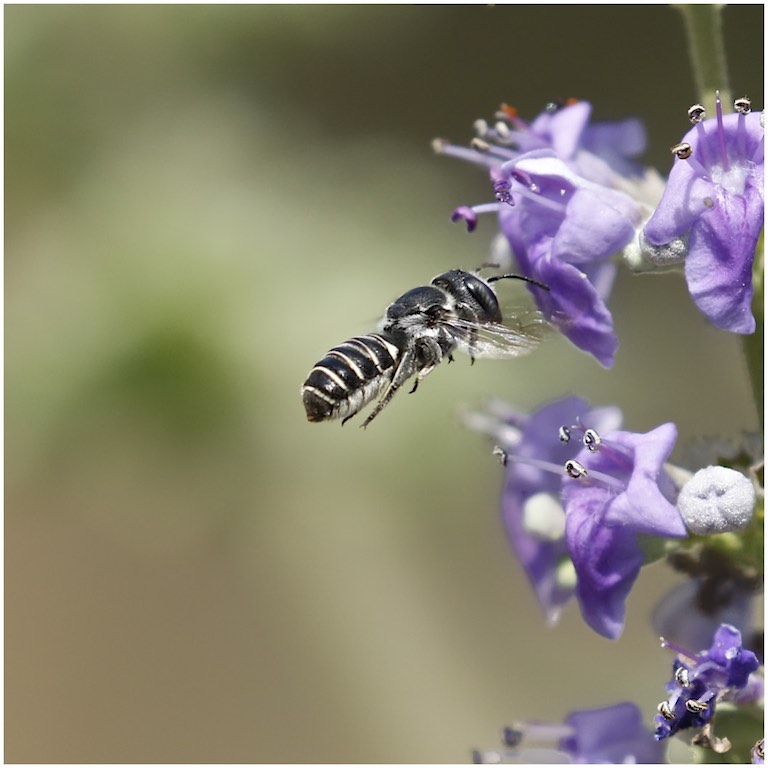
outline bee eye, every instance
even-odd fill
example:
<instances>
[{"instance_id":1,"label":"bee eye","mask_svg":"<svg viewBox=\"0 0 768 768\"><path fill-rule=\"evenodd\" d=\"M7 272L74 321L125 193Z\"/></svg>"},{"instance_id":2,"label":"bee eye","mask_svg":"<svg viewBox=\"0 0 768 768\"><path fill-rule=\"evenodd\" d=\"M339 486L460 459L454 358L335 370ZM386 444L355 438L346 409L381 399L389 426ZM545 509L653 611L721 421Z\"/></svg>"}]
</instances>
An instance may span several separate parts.
<instances>
[{"instance_id":1,"label":"bee eye","mask_svg":"<svg viewBox=\"0 0 768 768\"><path fill-rule=\"evenodd\" d=\"M468 276L465 282L467 291L490 318L497 322L501 321L501 313L496 296L491 288L485 283L479 279L473 276Z\"/></svg>"}]
</instances>

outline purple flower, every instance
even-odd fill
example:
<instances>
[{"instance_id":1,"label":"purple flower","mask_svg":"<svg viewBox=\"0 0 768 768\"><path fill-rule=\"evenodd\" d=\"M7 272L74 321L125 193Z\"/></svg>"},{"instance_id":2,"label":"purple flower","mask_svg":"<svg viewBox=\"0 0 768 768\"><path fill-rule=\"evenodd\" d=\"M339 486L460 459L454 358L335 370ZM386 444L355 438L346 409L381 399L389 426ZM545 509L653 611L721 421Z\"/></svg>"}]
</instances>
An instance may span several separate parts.
<instances>
[{"instance_id":1,"label":"purple flower","mask_svg":"<svg viewBox=\"0 0 768 768\"><path fill-rule=\"evenodd\" d=\"M739 694L750 688L751 676L759 667L758 659L752 651L743 648L741 634L735 627L723 623L715 633L712 645L708 650L693 653L663 639L664 645L676 651L678 655L673 664L673 678L667 686L669 697L659 705L656 717L656 738L661 740L687 728L704 728L714 716L717 703L723 700L739 700Z\"/></svg>"},{"instance_id":2,"label":"purple flower","mask_svg":"<svg viewBox=\"0 0 768 768\"><path fill-rule=\"evenodd\" d=\"M751 312L753 259L764 220L764 130L762 113L751 113L748 99L739 99L735 104L738 112L724 116L718 95L716 118L702 121L703 109L696 104L689 112L694 126L672 150L677 155L664 194L656 210L644 228L641 239L649 253L679 250L685 251L685 274L689 290L696 305L716 326L736 333L751 334L755 329L755 320Z\"/></svg>"},{"instance_id":3,"label":"purple flower","mask_svg":"<svg viewBox=\"0 0 768 768\"><path fill-rule=\"evenodd\" d=\"M598 633L613 639L619 636L623 628L626 598L645 559L637 537L641 534L668 537L684 537L687 531L673 501L675 493L673 482L662 468L676 441L676 427L669 422L645 434L616 431L600 436L593 430L584 431L585 446L568 467L569 477L564 480L562 497L566 511L566 541L577 575L576 595L586 622Z\"/></svg>"},{"instance_id":4,"label":"purple flower","mask_svg":"<svg viewBox=\"0 0 768 768\"><path fill-rule=\"evenodd\" d=\"M592 409L581 399L567 398L543 407L527 417L508 409L496 408L497 420L475 415L469 419L470 425L495 435L508 468L501 508L505 525L513 549L520 560L548 619L555 620L562 605L575 593L586 622L597 632L609 638L618 637L623 627L625 601L645 559L637 537L641 534L664 537L685 537L686 529L674 504L675 486L662 468L677 438L673 424L666 424L644 435L615 430L621 417L616 409ZM585 445L574 460L568 441L577 434ZM584 423L593 423L606 431L603 437L593 428L585 428Z\"/></svg>"},{"instance_id":5,"label":"purple flower","mask_svg":"<svg viewBox=\"0 0 768 768\"><path fill-rule=\"evenodd\" d=\"M476 751L473 756L476 763L525 762L586 763L620 764L625 763L660 763L665 755L662 746L644 726L642 714L636 705L626 702L602 708L572 712L564 719L564 724L526 723L503 729L503 740L507 749L482 753Z\"/></svg>"},{"instance_id":6,"label":"purple flower","mask_svg":"<svg viewBox=\"0 0 768 768\"><path fill-rule=\"evenodd\" d=\"M612 364L618 342L613 329L613 320L605 302L610 292L616 272L616 264L610 259L632 240L642 219L642 207L624 193L589 181L571 171L567 164L547 150L527 154L500 167L495 187L503 202L499 209L499 225L515 256L522 273L549 286L549 291L535 291L534 295L540 310L576 346L592 354L607 368Z\"/></svg>"},{"instance_id":7,"label":"purple flower","mask_svg":"<svg viewBox=\"0 0 768 768\"><path fill-rule=\"evenodd\" d=\"M521 273L549 286L550 290L532 292L541 311L577 347L592 354L605 367L612 365L618 342L606 303L617 269L611 258L635 240L637 230L647 214L644 206L618 188L625 184L621 174L635 168L629 159L644 147L645 136L637 121L589 126L590 104L578 102L559 109L544 111L529 127L515 115L506 115L506 120L490 128L482 121L478 127L480 138L474 142L475 152L438 142L439 152L482 162L490 168L497 203L457 207L451 220L463 220L472 232L481 213L497 212L501 231L512 250Z\"/></svg>"},{"instance_id":8,"label":"purple flower","mask_svg":"<svg viewBox=\"0 0 768 768\"><path fill-rule=\"evenodd\" d=\"M560 498L562 469L573 451L557 437L560 426L581 419L602 429L612 429L619 426L621 419L620 410L610 407L593 409L581 398L569 397L546 405L528 415L497 403L493 407L493 416L489 419L474 413L469 424L494 435L503 450L517 459L507 463L505 481L501 502L502 518L510 545L524 569L548 622L553 623L559 618L561 608L574 594L573 570L565 540L565 515Z\"/></svg>"}]
</instances>

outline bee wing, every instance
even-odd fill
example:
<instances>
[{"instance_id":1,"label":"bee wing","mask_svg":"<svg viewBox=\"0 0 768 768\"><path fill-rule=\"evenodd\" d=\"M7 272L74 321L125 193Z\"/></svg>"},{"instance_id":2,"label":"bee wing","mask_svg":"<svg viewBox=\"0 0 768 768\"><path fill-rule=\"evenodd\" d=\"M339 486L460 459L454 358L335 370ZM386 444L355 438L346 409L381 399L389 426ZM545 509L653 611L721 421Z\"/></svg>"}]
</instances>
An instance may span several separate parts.
<instances>
[{"instance_id":1,"label":"bee wing","mask_svg":"<svg viewBox=\"0 0 768 768\"><path fill-rule=\"evenodd\" d=\"M501 359L518 357L529 353L535 349L552 329L542 314L535 311L531 311L517 317L507 325L492 323L481 324L457 319L451 321L450 325L454 332L457 345L459 349L472 357L479 358L483 357Z\"/></svg>"}]
</instances>

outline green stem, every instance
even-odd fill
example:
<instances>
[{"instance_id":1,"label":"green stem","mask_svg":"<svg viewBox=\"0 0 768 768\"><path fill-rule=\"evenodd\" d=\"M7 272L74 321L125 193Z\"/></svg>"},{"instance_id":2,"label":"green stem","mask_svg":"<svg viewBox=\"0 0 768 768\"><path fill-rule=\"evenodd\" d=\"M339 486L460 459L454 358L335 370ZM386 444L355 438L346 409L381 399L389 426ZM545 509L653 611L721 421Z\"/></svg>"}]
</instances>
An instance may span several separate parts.
<instances>
[{"instance_id":1,"label":"green stem","mask_svg":"<svg viewBox=\"0 0 768 768\"><path fill-rule=\"evenodd\" d=\"M719 4L693 5L673 4L683 17L689 46L689 52L699 100L711 117L715 112L715 91L719 90L723 103L729 104L731 100L724 43L722 33L722 10L724 6Z\"/></svg>"},{"instance_id":2,"label":"green stem","mask_svg":"<svg viewBox=\"0 0 768 768\"><path fill-rule=\"evenodd\" d=\"M756 329L753 335L743 336L743 347L755 402L759 417L761 430L764 422L764 233L758 242L753 267L753 284L754 294L752 304L752 309L756 322Z\"/></svg>"}]
</instances>

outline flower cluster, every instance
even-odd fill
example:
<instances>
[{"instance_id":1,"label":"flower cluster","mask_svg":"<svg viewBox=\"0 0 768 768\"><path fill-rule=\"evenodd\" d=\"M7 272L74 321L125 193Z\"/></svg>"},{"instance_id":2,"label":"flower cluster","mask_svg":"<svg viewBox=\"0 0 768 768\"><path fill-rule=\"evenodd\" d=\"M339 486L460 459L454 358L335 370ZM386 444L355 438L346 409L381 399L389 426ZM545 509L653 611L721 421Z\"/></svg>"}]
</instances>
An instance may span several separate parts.
<instances>
[{"instance_id":1,"label":"flower cluster","mask_svg":"<svg viewBox=\"0 0 768 768\"><path fill-rule=\"evenodd\" d=\"M591 106L583 101L551 105L529 125L505 105L491 128L484 120L475 124L478 135L469 149L438 140L434 144L436 151L489 167L496 202L456 208L452 220L463 220L472 232L479 214L496 213L500 232L523 274L551 288L533 293L540 310L571 342L609 368L613 363L618 344L607 302L616 272L614 256L621 253L634 270L664 269L683 263L693 301L716 326L739 333L753 333L756 324L751 312L753 259L763 223L764 115L752 112L748 99L737 99L734 114L724 116L719 97L716 117L706 121L703 108L695 104L688 113L695 125L673 149L676 159L665 189L654 171L640 168L634 160L646 145L642 126L637 120L590 125Z\"/></svg>"},{"instance_id":2,"label":"flower cluster","mask_svg":"<svg viewBox=\"0 0 768 768\"><path fill-rule=\"evenodd\" d=\"M677 652L667 699L659 705L654 734L643 728L641 711L631 703L570 713L561 725L529 723L504 730L504 749L473 753L475 762L660 762L662 742L680 732L694 733L691 743L721 753L731 749L730 741L714 737L714 712L761 701L763 690L756 653L742 646L742 634L752 637L755 597L763 585L762 541L763 531L762 455L752 450L730 458L720 454L687 470L669 462L678 437L675 423L664 423L642 434L623 430L621 412L615 407L593 407L580 397L568 396L527 413L499 402L466 417L469 426L492 436L506 470L500 508L504 529L549 624L555 623L565 605L575 597L585 623L601 636L616 640L624 629L626 601L644 565L661 558L689 580L673 586L657 605L651 624L667 638L663 644ZM489 172L494 201L456 207L451 218L474 232L481 214L494 214L499 228L490 262L509 269L511 261L522 277L547 290L531 291L542 317L606 368L613 365L619 343L608 302L619 263L636 272L682 270L693 302L713 326L747 337L759 329L755 291L762 288L762 259L757 259L764 222L764 118L745 97L736 99L728 115L717 92L713 118L697 103L687 111L691 127L671 149L674 159L667 181L637 162L646 138L639 120L591 124L591 106L582 100L551 104L529 124L510 106L502 105L492 125L480 120L469 148L437 139L436 152L479 164ZM731 755L763 763L764 746L754 735ZM762 396L761 358L745 346L757 366L750 364L754 392ZM693 654L684 648L709 648Z\"/></svg>"},{"instance_id":3,"label":"flower cluster","mask_svg":"<svg viewBox=\"0 0 768 768\"><path fill-rule=\"evenodd\" d=\"M710 649L695 654L663 639L663 644L678 653L673 665L673 676L667 687L669 697L659 704L655 731L656 739L662 740L682 730L693 728L701 730L712 723L718 704L723 701L735 701L742 704L762 699L763 690L762 679L754 675L760 665L755 653L742 647L742 634L732 625L722 624L715 634ZM724 751L728 744L716 739L710 727L703 733L709 745L719 751Z\"/></svg>"}]
</instances>

